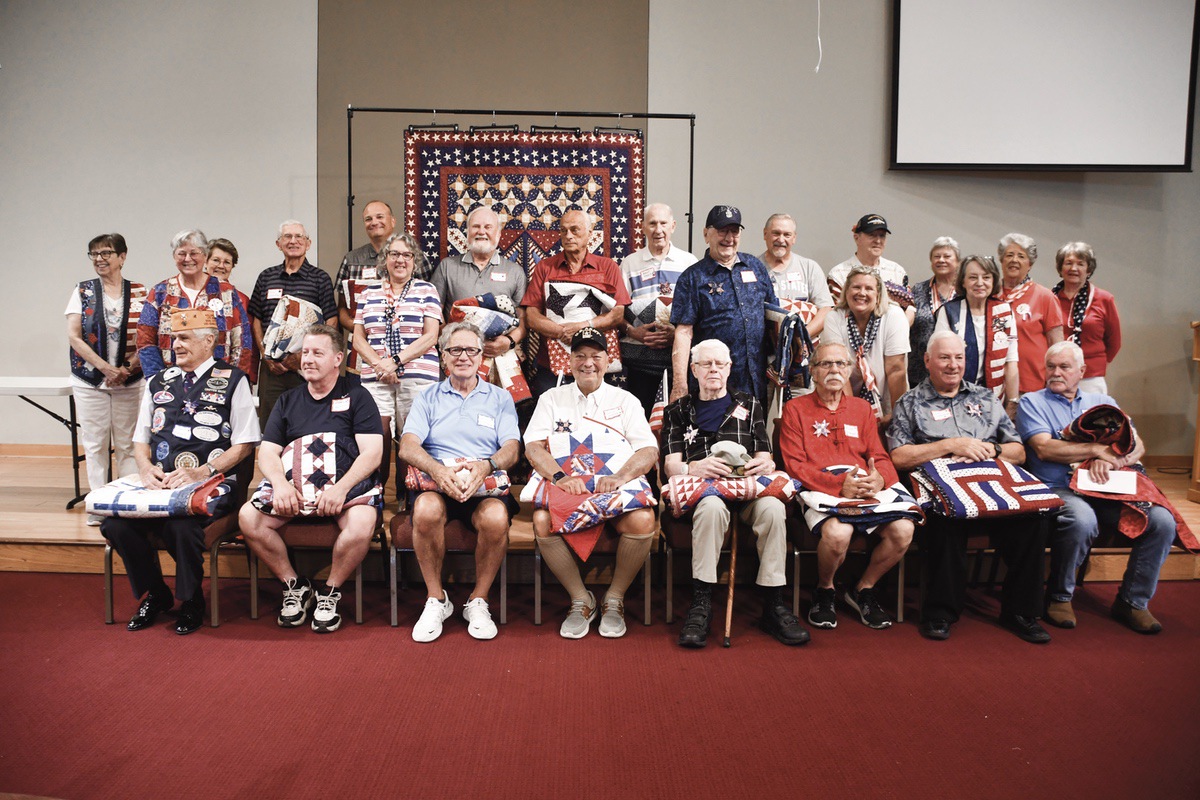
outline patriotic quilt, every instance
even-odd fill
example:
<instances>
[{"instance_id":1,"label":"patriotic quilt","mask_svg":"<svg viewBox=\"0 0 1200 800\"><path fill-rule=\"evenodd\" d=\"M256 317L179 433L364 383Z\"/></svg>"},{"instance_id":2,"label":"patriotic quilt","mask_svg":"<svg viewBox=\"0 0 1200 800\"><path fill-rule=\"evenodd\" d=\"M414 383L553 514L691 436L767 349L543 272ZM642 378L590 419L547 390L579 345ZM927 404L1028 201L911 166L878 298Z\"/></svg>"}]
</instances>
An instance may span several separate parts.
<instances>
[{"instance_id":1,"label":"patriotic quilt","mask_svg":"<svg viewBox=\"0 0 1200 800\"><path fill-rule=\"evenodd\" d=\"M482 330L486 339L492 339L517 327L519 322L517 311L509 296L487 293L453 302L450 312L450 322L462 321L472 323ZM533 399L520 365L519 357L514 348L505 353L494 358L484 358L479 371L482 380L488 381L494 373L499 385L510 393L515 403Z\"/></svg>"},{"instance_id":2,"label":"patriotic quilt","mask_svg":"<svg viewBox=\"0 0 1200 800\"><path fill-rule=\"evenodd\" d=\"M547 281L545 288L545 315L551 321L561 324L586 322L611 310L616 304L615 298L592 285L571 281ZM547 351L552 372L560 376L569 374L571 357L569 346L558 339L547 339ZM615 328L604 332L609 360L608 374L622 372L619 337Z\"/></svg>"},{"instance_id":3,"label":"patriotic quilt","mask_svg":"<svg viewBox=\"0 0 1200 800\"><path fill-rule=\"evenodd\" d=\"M569 208L581 208L596 221L596 231L589 250L618 261L638 247L644 202L644 144L640 132L604 133L480 131L460 132L409 129L405 134L405 227L418 238L425 253L437 253L437 259L466 252L468 243L465 228L468 212L483 204L497 213L501 222L500 251L530 274L535 263L561 251L557 221Z\"/></svg>"},{"instance_id":4,"label":"patriotic quilt","mask_svg":"<svg viewBox=\"0 0 1200 800\"><path fill-rule=\"evenodd\" d=\"M318 516L317 504L325 488L339 479L336 461L336 434L332 432L305 435L286 445L281 455L285 476L300 495L300 516ZM373 477L356 484L348 493L344 506L371 504L378 509L382 507L383 489ZM251 500L255 507L266 514L276 515L273 505L273 488L268 480L262 479Z\"/></svg>"},{"instance_id":5,"label":"patriotic quilt","mask_svg":"<svg viewBox=\"0 0 1200 800\"><path fill-rule=\"evenodd\" d=\"M571 495L546 480L536 470L520 496L520 500L550 512L552 532L563 535L565 540L584 561L589 557L601 533L605 522L633 510L654 507L657 503L648 481L643 476L623 484L614 491L596 492L595 487L597 478L617 473L633 453L633 449L623 437L611 433L593 432L578 437L570 433L551 433L546 444L562 471L569 475L583 478L588 490L584 495Z\"/></svg>"},{"instance_id":6,"label":"patriotic quilt","mask_svg":"<svg viewBox=\"0 0 1200 800\"><path fill-rule=\"evenodd\" d=\"M918 524L924 523L925 516L914 496L899 482L886 487L870 499L852 499L816 491L802 491L799 496L805 507L805 518L813 534L818 534L821 526L831 516L849 524L869 530L899 519L909 519ZM839 475L860 468L850 465L835 465L823 468L824 472Z\"/></svg>"},{"instance_id":7,"label":"patriotic quilt","mask_svg":"<svg viewBox=\"0 0 1200 800\"><path fill-rule=\"evenodd\" d=\"M807 387L811 384L809 359L814 347L806 326L815 316L818 307L807 301L784 300L778 305L765 304L765 316L768 329L772 330L776 345L773 362L774 367L768 370L768 378L781 388L782 401L792 399L792 386L794 382ZM796 347L796 338L800 340L799 353Z\"/></svg>"},{"instance_id":8,"label":"patriotic quilt","mask_svg":"<svg viewBox=\"0 0 1200 800\"><path fill-rule=\"evenodd\" d=\"M1023 468L1002 460L990 460L974 462L959 462L946 457L922 463L911 475L918 504L927 513L935 513L951 519L971 519L985 517L999 517L1048 511L1060 508L1064 503L1052 490Z\"/></svg>"},{"instance_id":9,"label":"patriotic quilt","mask_svg":"<svg viewBox=\"0 0 1200 800\"><path fill-rule=\"evenodd\" d=\"M87 513L100 516L128 518L155 518L197 516L212 516L221 500L232 491L232 485L224 482L224 475L219 473L203 481L173 489L148 489L143 486L140 476L136 474L117 479L104 486L89 492L85 500Z\"/></svg>"},{"instance_id":10,"label":"patriotic quilt","mask_svg":"<svg viewBox=\"0 0 1200 800\"><path fill-rule=\"evenodd\" d=\"M714 496L726 501L747 501L765 497L775 497L785 502L790 501L802 488L799 482L780 470L762 475L749 477L703 478L686 475L677 475L670 477L664 489L664 501L676 518L681 517L693 510L704 497Z\"/></svg>"},{"instance_id":11,"label":"patriotic quilt","mask_svg":"<svg viewBox=\"0 0 1200 800\"><path fill-rule=\"evenodd\" d=\"M497 470L485 478L473 495L479 497L498 497L510 494L510 483L507 471ZM409 464L405 481L408 488L414 491L427 491L440 492L441 490L436 481L428 474ZM460 457L441 459L445 465L451 467L458 467L455 476L461 488L465 488L470 479L470 471L466 466L479 460Z\"/></svg>"},{"instance_id":12,"label":"patriotic quilt","mask_svg":"<svg viewBox=\"0 0 1200 800\"><path fill-rule=\"evenodd\" d=\"M1133 450L1134 442L1133 427L1130 419L1123 411L1112 405L1102 404L1088 409L1064 428L1060 435L1064 441L1083 443L1097 443L1109 445L1119 455L1126 455Z\"/></svg>"},{"instance_id":13,"label":"patriotic quilt","mask_svg":"<svg viewBox=\"0 0 1200 800\"><path fill-rule=\"evenodd\" d=\"M267 329L263 334L262 346L264 357L271 360L281 360L290 354L300 352L304 335L310 326L324 321L320 307L308 301L288 295L283 295L279 300L269 321Z\"/></svg>"}]
</instances>

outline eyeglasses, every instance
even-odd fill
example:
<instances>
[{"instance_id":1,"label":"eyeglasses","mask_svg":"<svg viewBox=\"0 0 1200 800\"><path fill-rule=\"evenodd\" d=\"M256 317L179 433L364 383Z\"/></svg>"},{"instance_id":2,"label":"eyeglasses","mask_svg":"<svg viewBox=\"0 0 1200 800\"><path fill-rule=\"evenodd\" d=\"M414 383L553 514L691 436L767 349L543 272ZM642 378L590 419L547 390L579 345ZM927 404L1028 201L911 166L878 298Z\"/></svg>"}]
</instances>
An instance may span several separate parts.
<instances>
[{"instance_id":1,"label":"eyeglasses","mask_svg":"<svg viewBox=\"0 0 1200 800\"><path fill-rule=\"evenodd\" d=\"M836 360L832 361L828 360L813 362L812 367L827 369L836 369L840 370L849 368L851 365L850 361Z\"/></svg>"},{"instance_id":2,"label":"eyeglasses","mask_svg":"<svg viewBox=\"0 0 1200 800\"><path fill-rule=\"evenodd\" d=\"M390 250L385 254L389 260L406 261L410 261L414 259L414 253Z\"/></svg>"},{"instance_id":3,"label":"eyeglasses","mask_svg":"<svg viewBox=\"0 0 1200 800\"><path fill-rule=\"evenodd\" d=\"M280 235L279 239L283 241L303 240L307 240L309 237L305 234L288 233Z\"/></svg>"},{"instance_id":4,"label":"eyeglasses","mask_svg":"<svg viewBox=\"0 0 1200 800\"><path fill-rule=\"evenodd\" d=\"M702 361L696 362L696 366L702 370L706 371L714 368L719 369L725 369L731 365L731 361L713 360Z\"/></svg>"},{"instance_id":5,"label":"eyeglasses","mask_svg":"<svg viewBox=\"0 0 1200 800\"><path fill-rule=\"evenodd\" d=\"M477 357L482 353L482 349L478 347L468 347L456 346L454 347L447 347L444 352L454 358L458 358L463 355L467 355L471 358Z\"/></svg>"},{"instance_id":6,"label":"eyeglasses","mask_svg":"<svg viewBox=\"0 0 1200 800\"><path fill-rule=\"evenodd\" d=\"M88 252L87 255L89 259L94 260L100 259L107 260L117 254L115 250L109 249L92 252Z\"/></svg>"}]
</instances>

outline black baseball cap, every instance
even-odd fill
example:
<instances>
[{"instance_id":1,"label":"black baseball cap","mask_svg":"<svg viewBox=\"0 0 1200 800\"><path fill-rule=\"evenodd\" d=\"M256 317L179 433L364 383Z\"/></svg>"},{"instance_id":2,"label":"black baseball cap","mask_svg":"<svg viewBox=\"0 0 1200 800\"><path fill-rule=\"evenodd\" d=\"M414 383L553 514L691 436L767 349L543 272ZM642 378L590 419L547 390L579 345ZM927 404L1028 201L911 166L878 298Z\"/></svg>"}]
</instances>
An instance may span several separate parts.
<instances>
[{"instance_id":1,"label":"black baseball cap","mask_svg":"<svg viewBox=\"0 0 1200 800\"><path fill-rule=\"evenodd\" d=\"M583 346L591 346L602 351L607 351L605 336L600 331L593 327L585 327L574 334L571 340L571 351L573 352Z\"/></svg>"},{"instance_id":2,"label":"black baseball cap","mask_svg":"<svg viewBox=\"0 0 1200 800\"><path fill-rule=\"evenodd\" d=\"M855 233L873 233L881 230L886 233L891 233L886 221L883 217L877 214L867 214L860 218L852 230Z\"/></svg>"},{"instance_id":3,"label":"black baseball cap","mask_svg":"<svg viewBox=\"0 0 1200 800\"><path fill-rule=\"evenodd\" d=\"M744 228L740 210L736 207L724 205L716 205L710 211L707 216L705 226L718 229L736 225L740 228Z\"/></svg>"}]
</instances>

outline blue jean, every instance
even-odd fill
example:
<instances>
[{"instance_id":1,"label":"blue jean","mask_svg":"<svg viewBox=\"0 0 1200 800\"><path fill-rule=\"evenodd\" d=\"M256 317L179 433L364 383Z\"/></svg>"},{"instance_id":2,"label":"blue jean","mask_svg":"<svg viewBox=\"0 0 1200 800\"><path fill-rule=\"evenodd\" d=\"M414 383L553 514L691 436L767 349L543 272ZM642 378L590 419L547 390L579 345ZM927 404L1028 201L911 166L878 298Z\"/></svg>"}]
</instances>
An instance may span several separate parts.
<instances>
[{"instance_id":1,"label":"blue jean","mask_svg":"<svg viewBox=\"0 0 1200 800\"><path fill-rule=\"evenodd\" d=\"M1067 488L1055 488L1055 492L1064 500L1051 540L1051 561L1048 588L1050 598L1057 602L1069 602L1075 589L1077 571L1102 529L1111 532L1116 532L1122 504L1116 501L1081 496ZM1134 609L1146 609L1156 589L1159 573L1176 535L1176 524L1171 512L1160 506L1155 505L1150 508L1146 530L1139 536L1131 540L1132 548L1119 593Z\"/></svg>"}]
</instances>

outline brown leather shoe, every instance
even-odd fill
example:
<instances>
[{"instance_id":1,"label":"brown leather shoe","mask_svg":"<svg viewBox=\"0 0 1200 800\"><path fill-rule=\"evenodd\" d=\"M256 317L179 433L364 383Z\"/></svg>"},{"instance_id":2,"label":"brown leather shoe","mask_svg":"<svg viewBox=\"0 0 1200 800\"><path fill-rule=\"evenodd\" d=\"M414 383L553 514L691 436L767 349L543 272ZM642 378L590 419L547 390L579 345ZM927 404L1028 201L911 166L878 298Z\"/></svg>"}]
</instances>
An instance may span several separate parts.
<instances>
[{"instance_id":1,"label":"brown leather shoe","mask_svg":"<svg viewBox=\"0 0 1200 800\"><path fill-rule=\"evenodd\" d=\"M1045 621L1057 627L1067 629L1072 629L1076 627L1076 620L1071 601L1049 601L1046 608Z\"/></svg>"},{"instance_id":2,"label":"brown leather shoe","mask_svg":"<svg viewBox=\"0 0 1200 800\"><path fill-rule=\"evenodd\" d=\"M1111 609L1112 617L1137 633L1149 635L1157 634L1162 630L1162 626L1147 609L1135 609L1118 594Z\"/></svg>"}]
</instances>

